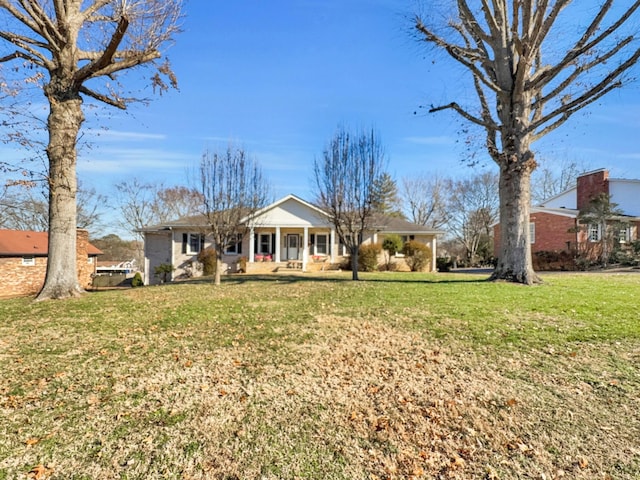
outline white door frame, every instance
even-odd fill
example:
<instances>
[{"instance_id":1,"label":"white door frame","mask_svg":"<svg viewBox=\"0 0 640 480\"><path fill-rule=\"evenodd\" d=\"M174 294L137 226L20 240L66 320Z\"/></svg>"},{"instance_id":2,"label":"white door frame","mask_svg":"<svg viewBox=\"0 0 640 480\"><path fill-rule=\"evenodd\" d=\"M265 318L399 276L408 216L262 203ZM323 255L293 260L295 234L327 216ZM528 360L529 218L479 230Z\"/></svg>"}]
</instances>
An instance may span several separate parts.
<instances>
[{"instance_id":1,"label":"white door frame","mask_svg":"<svg viewBox=\"0 0 640 480\"><path fill-rule=\"evenodd\" d=\"M286 234L286 260L298 260L300 253L300 234ZM295 246L292 246L291 240L295 237ZM295 256L291 255L295 252Z\"/></svg>"}]
</instances>

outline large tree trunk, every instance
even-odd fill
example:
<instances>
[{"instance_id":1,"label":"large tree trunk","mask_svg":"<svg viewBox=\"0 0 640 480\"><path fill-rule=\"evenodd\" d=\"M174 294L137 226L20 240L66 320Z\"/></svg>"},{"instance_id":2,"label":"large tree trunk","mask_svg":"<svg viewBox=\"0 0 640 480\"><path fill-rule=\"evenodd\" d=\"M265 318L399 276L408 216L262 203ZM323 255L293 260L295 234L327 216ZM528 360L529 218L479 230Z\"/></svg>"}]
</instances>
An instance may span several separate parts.
<instances>
[{"instance_id":1,"label":"large tree trunk","mask_svg":"<svg viewBox=\"0 0 640 480\"><path fill-rule=\"evenodd\" d=\"M47 149L49 164L48 178L49 182L49 226L47 271L44 285L36 300L57 299L80 295L84 290L79 284L77 272L76 231L76 195L77 189L76 166L76 144L79 131L84 119L82 108L82 101L79 95L68 94L62 95L47 91L50 107L48 120L49 142Z\"/></svg>"},{"instance_id":2,"label":"large tree trunk","mask_svg":"<svg viewBox=\"0 0 640 480\"><path fill-rule=\"evenodd\" d=\"M222 256L222 252L220 252L216 250L216 265L214 277L214 285L218 286L221 285L221 272L223 267Z\"/></svg>"},{"instance_id":3,"label":"large tree trunk","mask_svg":"<svg viewBox=\"0 0 640 480\"><path fill-rule=\"evenodd\" d=\"M531 253L529 223L530 211L530 179L533 168L529 165L534 162L511 161L506 157L500 164L500 241L498 263L492 275L490 280L504 280L531 285L542 281L533 270Z\"/></svg>"},{"instance_id":4,"label":"large tree trunk","mask_svg":"<svg viewBox=\"0 0 640 480\"><path fill-rule=\"evenodd\" d=\"M359 249L356 248L351 254L351 259L350 257L351 262L352 276L352 280L357 281L359 280L358 271L358 263Z\"/></svg>"}]
</instances>

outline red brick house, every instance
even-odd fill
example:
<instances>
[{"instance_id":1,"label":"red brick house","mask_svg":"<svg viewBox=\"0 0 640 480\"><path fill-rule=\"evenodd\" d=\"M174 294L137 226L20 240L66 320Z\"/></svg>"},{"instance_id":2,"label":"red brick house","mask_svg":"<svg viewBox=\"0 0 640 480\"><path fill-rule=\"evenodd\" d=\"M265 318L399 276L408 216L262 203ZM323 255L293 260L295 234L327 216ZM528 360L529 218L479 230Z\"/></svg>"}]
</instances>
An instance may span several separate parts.
<instances>
[{"instance_id":1,"label":"red brick house","mask_svg":"<svg viewBox=\"0 0 640 480\"><path fill-rule=\"evenodd\" d=\"M620 242L629 243L638 239L638 230L640 226L640 180L609 178L608 170L602 169L586 173L578 177L575 186L556 196L546 200L539 205L531 208L530 221L531 247L532 253L541 252L566 252L573 255L577 252L590 251L589 245L600 241L601 232L596 228L580 224L578 218L581 209L587 206L591 199L602 193L609 194L611 199L625 215L624 219L630 226L620 233ZM500 224L494 225L494 256L499 251L500 233Z\"/></svg>"},{"instance_id":2,"label":"red brick house","mask_svg":"<svg viewBox=\"0 0 640 480\"><path fill-rule=\"evenodd\" d=\"M46 270L48 247L48 232L9 230L0 230L0 297L8 297L34 295L38 293L44 283ZM102 252L89 242L87 230L77 230L77 262L79 283L84 288L89 288L96 270L97 258Z\"/></svg>"}]
</instances>

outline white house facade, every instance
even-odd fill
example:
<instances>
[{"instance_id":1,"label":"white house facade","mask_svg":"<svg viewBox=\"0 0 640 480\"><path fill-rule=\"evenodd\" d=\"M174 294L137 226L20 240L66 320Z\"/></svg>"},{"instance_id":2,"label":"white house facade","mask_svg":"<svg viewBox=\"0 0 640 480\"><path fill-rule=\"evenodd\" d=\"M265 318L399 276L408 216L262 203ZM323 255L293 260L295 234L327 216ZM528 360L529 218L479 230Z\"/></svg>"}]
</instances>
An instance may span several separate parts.
<instances>
[{"instance_id":1,"label":"white house facade","mask_svg":"<svg viewBox=\"0 0 640 480\"><path fill-rule=\"evenodd\" d=\"M267 273L287 269L298 269L302 271L325 270L339 265L347 254L328 216L324 211L294 195L289 195L256 212L254 216L246 220L249 233L223 253L223 268L227 274L242 271L249 273ZM202 250L212 245L203 216L185 218L141 229L144 236L145 264L145 285L161 283L161 278L153 273L159 265L167 264L173 267L169 280L198 276L202 274L197 257ZM362 244L382 242L385 234L398 234L405 240L418 240L428 245L432 253L431 270L435 272L437 236L444 233L398 219L383 217L363 238Z\"/></svg>"}]
</instances>

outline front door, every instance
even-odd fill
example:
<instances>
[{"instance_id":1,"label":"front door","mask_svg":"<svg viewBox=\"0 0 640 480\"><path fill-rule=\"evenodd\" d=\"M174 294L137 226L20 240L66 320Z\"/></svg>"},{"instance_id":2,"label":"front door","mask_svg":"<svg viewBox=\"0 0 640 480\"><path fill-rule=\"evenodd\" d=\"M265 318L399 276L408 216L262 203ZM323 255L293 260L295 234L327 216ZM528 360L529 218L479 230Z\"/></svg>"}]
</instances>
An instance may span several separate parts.
<instances>
[{"instance_id":1,"label":"front door","mask_svg":"<svg viewBox=\"0 0 640 480\"><path fill-rule=\"evenodd\" d=\"M286 241L287 249L286 260L297 260L299 257L299 235L295 234L288 234Z\"/></svg>"}]
</instances>

